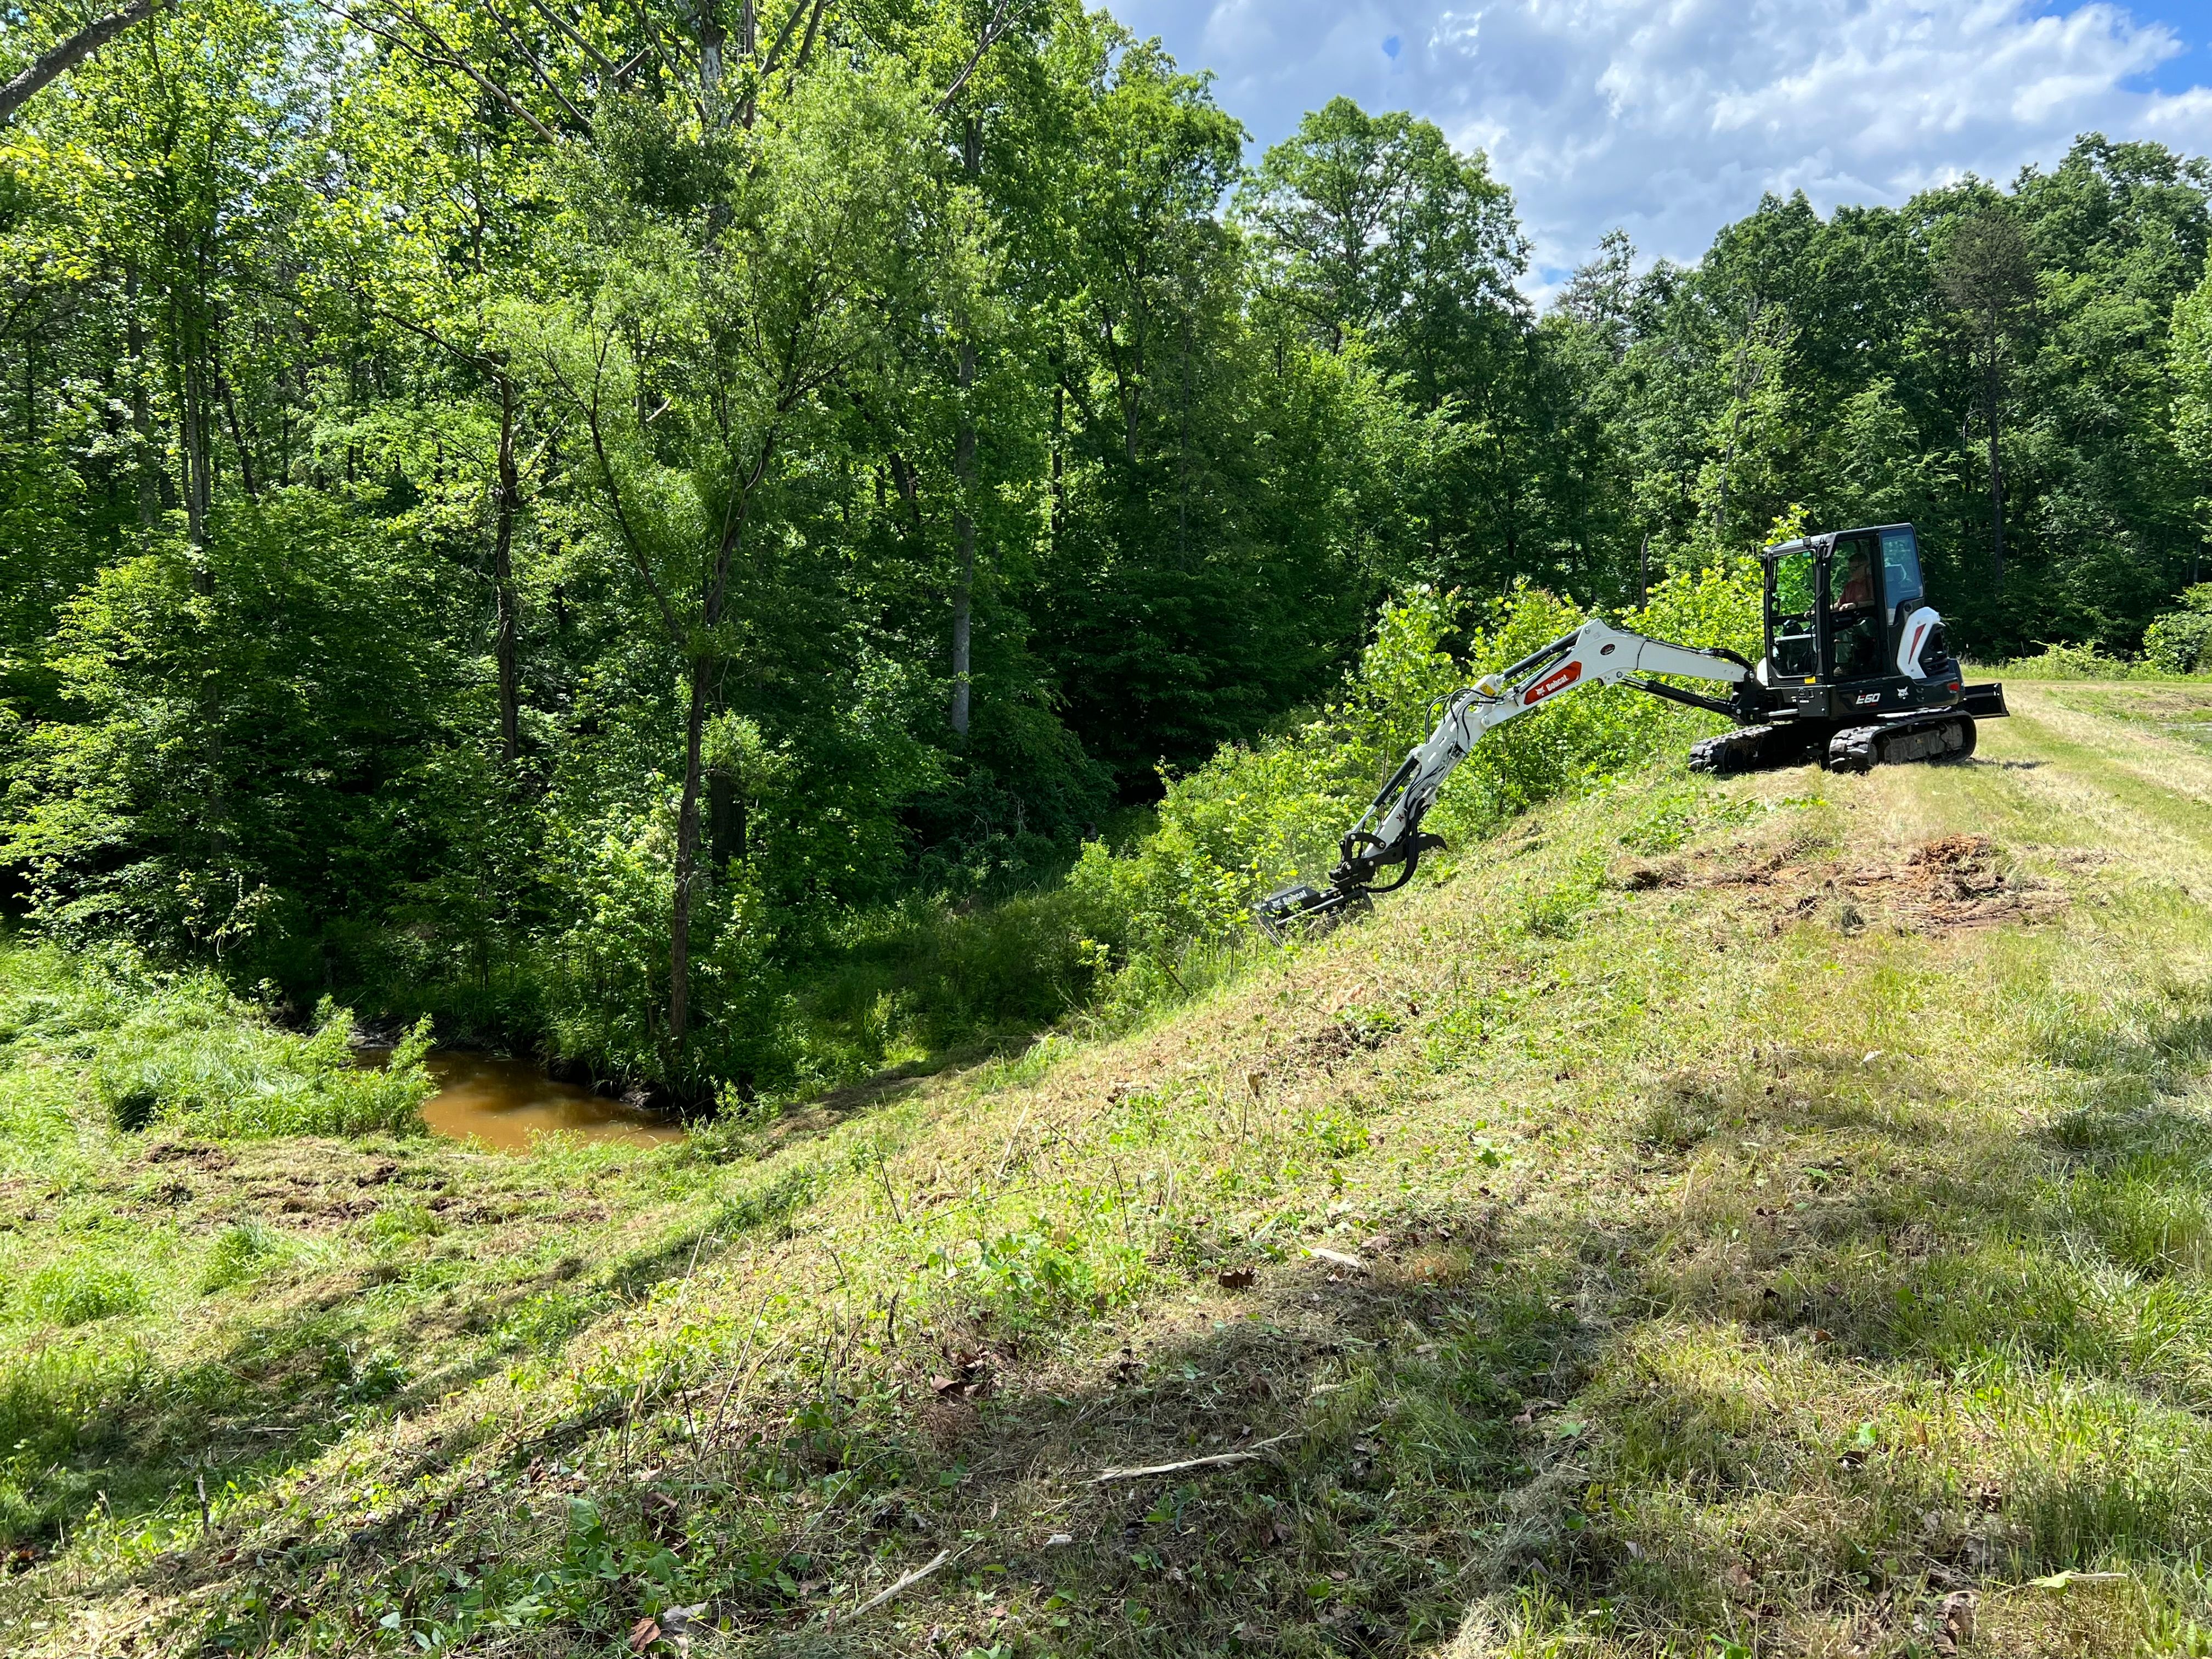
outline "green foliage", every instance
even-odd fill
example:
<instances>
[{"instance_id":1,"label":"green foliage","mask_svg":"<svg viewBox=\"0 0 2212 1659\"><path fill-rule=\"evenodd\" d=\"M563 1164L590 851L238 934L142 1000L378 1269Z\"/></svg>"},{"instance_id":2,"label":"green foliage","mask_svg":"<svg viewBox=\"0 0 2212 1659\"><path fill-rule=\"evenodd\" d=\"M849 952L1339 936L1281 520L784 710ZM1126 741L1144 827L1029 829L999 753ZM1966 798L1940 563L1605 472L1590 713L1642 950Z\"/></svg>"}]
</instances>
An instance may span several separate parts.
<instances>
[{"instance_id":1,"label":"green foliage","mask_svg":"<svg viewBox=\"0 0 2212 1659\"><path fill-rule=\"evenodd\" d=\"M1996 665L1999 672L2008 672L2024 678L2069 680L2127 678L2131 674L2131 664L2102 651L2094 642L2078 646L2046 642L2042 651L2032 656L2021 657Z\"/></svg>"},{"instance_id":2,"label":"green foliage","mask_svg":"<svg viewBox=\"0 0 2212 1659\"><path fill-rule=\"evenodd\" d=\"M428 1020L419 1022L380 1067L359 1065L349 1046L352 1014L325 1001L310 1036L280 1030L210 974L156 972L126 951L73 957L52 946L0 945L0 1022L5 1022L9 1083L46 1057L66 1058L93 1105L116 1128L127 1132L161 1129L238 1137L417 1132L418 1109L434 1087L421 1061L432 1040Z\"/></svg>"},{"instance_id":3,"label":"green foliage","mask_svg":"<svg viewBox=\"0 0 2212 1659\"><path fill-rule=\"evenodd\" d=\"M51 1261L33 1273L16 1288L10 1306L17 1316L66 1328L144 1309L150 1298L146 1285L130 1267L101 1252L87 1252Z\"/></svg>"},{"instance_id":4,"label":"green foliage","mask_svg":"<svg viewBox=\"0 0 2212 1659\"><path fill-rule=\"evenodd\" d=\"M213 1294L251 1279L282 1249L276 1233L258 1218L249 1218L223 1230L210 1246L202 1268L198 1287L204 1294Z\"/></svg>"},{"instance_id":5,"label":"green foliage","mask_svg":"<svg viewBox=\"0 0 2212 1659\"><path fill-rule=\"evenodd\" d=\"M2197 584L2182 592L2183 608L2158 617L2145 629L2142 654L2148 665L2165 673L2179 674L2212 672L2212 584Z\"/></svg>"}]
</instances>

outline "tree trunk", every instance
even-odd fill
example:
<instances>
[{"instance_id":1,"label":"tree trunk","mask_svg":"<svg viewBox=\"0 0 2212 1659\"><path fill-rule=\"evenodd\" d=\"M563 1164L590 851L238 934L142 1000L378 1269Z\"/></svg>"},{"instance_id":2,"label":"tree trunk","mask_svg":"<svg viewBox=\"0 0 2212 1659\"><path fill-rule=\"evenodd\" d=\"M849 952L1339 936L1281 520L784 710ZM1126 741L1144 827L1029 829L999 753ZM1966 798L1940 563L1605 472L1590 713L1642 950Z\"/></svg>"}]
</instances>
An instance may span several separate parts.
<instances>
[{"instance_id":1,"label":"tree trunk","mask_svg":"<svg viewBox=\"0 0 2212 1659\"><path fill-rule=\"evenodd\" d=\"M147 339L138 311L139 282L135 263L125 266L126 308L125 342L129 361L131 414L135 439L134 474L137 520L142 529L151 529L157 521L161 507L161 487L167 475L158 462L153 418L145 384Z\"/></svg>"},{"instance_id":2,"label":"tree trunk","mask_svg":"<svg viewBox=\"0 0 2212 1659\"><path fill-rule=\"evenodd\" d=\"M217 366L213 372L220 393L225 414L239 457L240 483L249 499L258 499L258 489L253 472L251 447L239 415L233 386Z\"/></svg>"},{"instance_id":3,"label":"tree trunk","mask_svg":"<svg viewBox=\"0 0 2212 1659\"><path fill-rule=\"evenodd\" d=\"M494 497L495 520L493 562L496 611L495 646L502 761L511 768L519 758L519 688L517 659L518 608L512 569L512 541L518 484L514 451L515 391L512 380L500 376L501 419Z\"/></svg>"},{"instance_id":4,"label":"tree trunk","mask_svg":"<svg viewBox=\"0 0 2212 1659\"><path fill-rule=\"evenodd\" d=\"M952 623L952 685L950 724L955 738L965 741L969 728L972 608L975 561L975 532L969 500L977 437L969 402L975 378L976 358L972 336L962 342L957 375L962 398L962 416L956 439L955 468L957 487L955 523L960 563L955 590ZM981 123L972 116L963 123L963 167L971 180L980 175ZM963 332L969 319L961 319Z\"/></svg>"},{"instance_id":5,"label":"tree trunk","mask_svg":"<svg viewBox=\"0 0 2212 1659\"><path fill-rule=\"evenodd\" d=\"M1053 434L1050 450L1049 489L1051 505L1049 522L1051 545L1057 552L1063 532L1066 505L1063 471L1063 459L1065 445L1065 386L1056 381L1054 389Z\"/></svg>"},{"instance_id":6,"label":"tree trunk","mask_svg":"<svg viewBox=\"0 0 2212 1659\"><path fill-rule=\"evenodd\" d=\"M208 418L206 372L197 339L187 338L180 343L184 352L179 419L188 545L197 555L204 555L206 544L206 523L210 501L210 438ZM196 563L194 582L204 591L207 574L204 557Z\"/></svg>"},{"instance_id":7,"label":"tree trunk","mask_svg":"<svg viewBox=\"0 0 2212 1659\"><path fill-rule=\"evenodd\" d=\"M10 121L21 106L43 88L75 68L82 60L132 24L149 15L153 0L130 0L130 3L83 28L52 48L0 88L0 126Z\"/></svg>"},{"instance_id":8,"label":"tree trunk","mask_svg":"<svg viewBox=\"0 0 2212 1659\"><path fill-rule=\"evenodd\" d=\"M690 924L700 835L702 738L707 701L707 665L694 659L689 665L690 693L686 732L686 768L679 809L674 872L669 1012L669 1036L677 1055L683 1054L687 1034Z\"/></svg>"},{"instance_id":9,"label":"tree trunk","mask_svg":"<svg viewBox=\"0 0 2212 1659\"><path fill-rule=\"evenodd\" d=\"M695 0L695 15L699 50L699 77L702 108L709 128L720 125L717 114L720 88L723 77L723 47L727 38L720 21L718 0Z\"/></svg>"},{"instance_id":10,"label":"tree trunk","mask_svg":"<svg viewBox=\"0 0 2212 1659\"><path fill-rule=\"evenodd\" d=\"M1992 550L1995 586L2000 594L2003 590L2005 568L2003 501L1999 448L1999 424L1997 371L1996 343L1993 338L1986 356L1984 395L1987 432L1988 476L1992 514Z\"/></svg>"},{"instance_id":11,"label":"tree trunk","mask_svg":"<svg viewBox=\"0 0 2212 1659\"><path fill-rule=\"evenodd\" d=\"M1190 351L1188 317L1187 312L1182 320L1180 378L1180 425L1178 444L1178 493L1177 518L1178 558L1187 565L1188 558L1188 514L1189 490L1190 382Z\"/></svg>"},{"instance_id":12,"label":"tree trunk","mask_svg":"<svg viewBox=\"0 0 2212 1659\"><path fill-rule=\"evenodd\" d=\"M960 562L954 597L952 623L952 684L951 726L956 738L965 739L969 727L972 605L975 562L975 530L967 498L973 475L976 437L972 425L963 423L957 437L956 468L959 493L955 519ZM961 384L964 391L973 381L975 352L971 343L962 347Z\"/></svg>"},{"instance_id":13,"label":"tree trunk","mask_svg":"<svg viewBox=\"0 0 2212 1659\"><path fill-rule=\"evenodd\" d=\"M670 999L670 1038L679 1063L687 1037L691 921L701 838L703 732L710 697L718 698L721 669L719 629L724 612L730 566L742 550L748 524L750 493L767 471L775 443L773 433L764 441L750 479L743 484L711 566L696 635L676 639L686 659L689 685L684 781L679 805L672 914Z\"/></svg>"}]
</instances>

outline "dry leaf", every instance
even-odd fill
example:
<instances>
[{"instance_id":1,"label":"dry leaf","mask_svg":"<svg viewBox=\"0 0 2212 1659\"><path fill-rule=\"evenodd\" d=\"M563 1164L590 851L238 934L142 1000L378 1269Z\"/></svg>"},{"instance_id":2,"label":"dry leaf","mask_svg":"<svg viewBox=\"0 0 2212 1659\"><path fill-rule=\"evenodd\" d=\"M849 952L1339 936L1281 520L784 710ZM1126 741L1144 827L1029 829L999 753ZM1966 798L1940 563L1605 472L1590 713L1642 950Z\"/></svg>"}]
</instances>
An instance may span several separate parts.
<instances>
[{"instance_id":1,"label":"dry leaf","mask_svg":"<svg viewBox=\"0 0 2212 1659\"><path fill-rule=\"evenodd\" d=\"M1249 1289L1255 1281L1255 1270L1247 1267L1223 1270L1217 1274L1217 1283L1224 1288L1234 1291Z\"/></svg>"},{"instance_id":2,"label":"dry leaf","mask_svg":"<svg viewBox=\"0 0 2212 1659\"><path fill-rule=\"evenodd\" d=\"M661 1638L662 1632L659 1624L651 1616L640 1619L630 1633L628 1644L632 1653L641 1653Z\"/></svg>"},{"instance_id":3,"label":"dry leaf","mask_svg":"<svg viewBox=\"0 0 2212 1659\"><path fill-rule=\"evenodd\" d=\"M1942 1604L1935 1643L1936 1652L1945 1659L1954 1659L1960 1647L1972 1642L1973 1637L1975 1595L1973 1591L1962 1589L1948 1594Z\"/></svg>"}]
</instances>

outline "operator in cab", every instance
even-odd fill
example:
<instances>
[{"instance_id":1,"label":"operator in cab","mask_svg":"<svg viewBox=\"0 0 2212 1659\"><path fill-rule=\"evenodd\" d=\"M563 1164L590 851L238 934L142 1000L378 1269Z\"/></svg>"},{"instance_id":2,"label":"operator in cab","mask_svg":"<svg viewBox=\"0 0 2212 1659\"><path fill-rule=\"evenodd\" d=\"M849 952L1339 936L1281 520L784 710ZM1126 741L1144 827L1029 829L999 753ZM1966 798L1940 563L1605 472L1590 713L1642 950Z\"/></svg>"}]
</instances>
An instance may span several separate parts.
<instances>
[{"instance_id":1,"label":"operator in cab","mask_svg":"<svg viewBox=\"0 0 2212 1659\"><path fill-rule=\"evenodd\" d=\"M1838 679L1859 678L1881 672L1883 658L1884 628L1877 607L1871 559L1863 543L1855 543L1833 581L1831 615L1835 675Z\"/></svg>"}]
</instances>

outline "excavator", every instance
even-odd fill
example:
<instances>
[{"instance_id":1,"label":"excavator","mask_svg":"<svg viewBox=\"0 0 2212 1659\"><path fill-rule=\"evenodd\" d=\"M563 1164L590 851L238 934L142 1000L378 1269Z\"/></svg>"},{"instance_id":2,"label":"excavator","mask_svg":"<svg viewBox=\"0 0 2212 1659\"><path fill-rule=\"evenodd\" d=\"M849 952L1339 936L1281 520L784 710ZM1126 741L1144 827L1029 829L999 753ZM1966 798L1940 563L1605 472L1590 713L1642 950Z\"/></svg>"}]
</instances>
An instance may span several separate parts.
<instances>
[{"instance_id":1,"label":"excavator","mask_svg":"<svg viewBox=\"0 0 2212 1659\"><path fill-rule=\"evenodd\" d=\"M1590 620L1515 664L1451 695L1427 740L1413 750L1340 844L1340 859L1325 888L1297 882L1272 893L1255 911L1260 927L1279 943L1292 927L1357 908L1411 881L1422 855L1445 844L1420 826L1446 779L1486 733L1583 684L1625 684L1655 696L1727 716L1735 728L1695 743L1688 755L1691 770L1722 775L1816 763L1832 771L1863 773L1880 764L1966 758L1975 751L1977 720L2007 714L2001 684L1966 684L1937 611L1926 604L1916 529L1906 523L1802 537L1763 549L1765 655L1755 664L1730 651L1676 645ZM1729 688L1724 697L1689 690L1653 675L1717 682Z\"/></svg>"}]
</instances>

